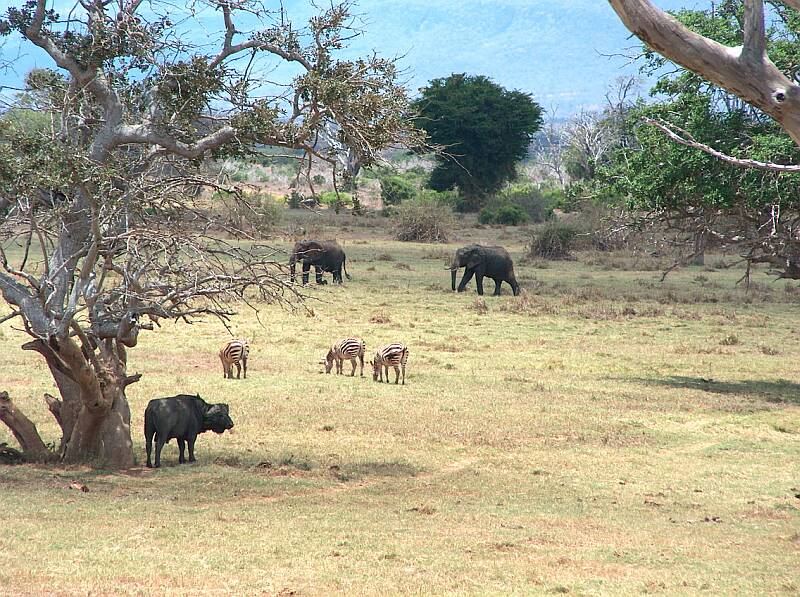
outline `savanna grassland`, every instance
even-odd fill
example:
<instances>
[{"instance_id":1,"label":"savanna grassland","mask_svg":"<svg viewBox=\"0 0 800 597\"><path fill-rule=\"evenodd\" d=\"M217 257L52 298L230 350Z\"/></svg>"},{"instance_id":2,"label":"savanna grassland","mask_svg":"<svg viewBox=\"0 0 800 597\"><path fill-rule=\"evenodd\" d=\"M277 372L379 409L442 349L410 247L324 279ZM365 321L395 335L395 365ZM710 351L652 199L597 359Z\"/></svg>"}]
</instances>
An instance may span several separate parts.
<instances>
[{"instance_id":1,"label":"savanna grassland","mask_svg":"<svg viewBox=\"0 0 800 597\"><path fill-rule=\"evenodd\" d=\"M343 286L308 287L310 314L260 304L258 313L244 307L231 326L252 345L248 380L224 380L216 352L228 334L215 320L189 325L166 323L129 352L129 372L144 374L128 391L139 467L123 473L59 466L18 465L0 467L0 594L221 594L316 595L339 594L797 594L800 589L800 337L797 326L800 286L756 273L750 291L734 285L742 271L720 267L726 258L709 256L708 266L680 269L660 283L660 264L650 257L584 252L576 262L523 262L525 232L461 226L447 246L392 242L382 219L339 218L336 229L315 225L314 234L338 237L347 252L351 280ZM144 469L143 411L150 398L197 391L208 401L230 403L234 432L198 438L196 464L178 466L175 442L165 446L161 471ZM513 254L524 295L477 298L473 283L465 294L452 294L444 261L455 247L469 240L504 244ZM26 337L7 323L0 327L1 390L7 390L49 441L58 442L57 427L42 403L42 393L55 391L42 359L18 348ZM402 340L411 347L406 386L375 384L370 377L325 375L319 361L331 342L347 335L362 335L371 354L379 343ZM5 427L0 427L0 441L16 445Z\"/></svg>"}]
</instances>

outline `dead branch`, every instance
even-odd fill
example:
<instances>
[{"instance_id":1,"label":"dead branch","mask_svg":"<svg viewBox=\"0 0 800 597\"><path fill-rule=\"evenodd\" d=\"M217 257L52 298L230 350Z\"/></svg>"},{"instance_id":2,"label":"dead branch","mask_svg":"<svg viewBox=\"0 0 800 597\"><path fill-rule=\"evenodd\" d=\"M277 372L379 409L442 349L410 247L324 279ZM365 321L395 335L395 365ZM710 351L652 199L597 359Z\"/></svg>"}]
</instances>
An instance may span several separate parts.
<instances>
[{"instance_id":1,"label":"dead branch","mask_svg":"<svg viewBox=\"0 0 800 597\"><path fill-rule=\"evenodd\" d=\"M42 462L56 460L56 455L47 448L40 436L35 426L15 405L6 391L1 391L0 396L0 418L8 427L21 447L25 460Z\"/></svg>"}]
</instances>

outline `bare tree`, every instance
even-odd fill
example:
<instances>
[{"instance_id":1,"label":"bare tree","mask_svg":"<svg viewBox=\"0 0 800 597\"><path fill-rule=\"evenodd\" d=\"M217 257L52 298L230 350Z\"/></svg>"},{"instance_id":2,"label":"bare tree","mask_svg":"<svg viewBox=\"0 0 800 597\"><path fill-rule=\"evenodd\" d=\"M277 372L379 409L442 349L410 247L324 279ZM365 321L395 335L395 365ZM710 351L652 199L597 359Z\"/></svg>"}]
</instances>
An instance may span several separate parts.
<instances>
[{"instance_id":1,"label":"bare tree","mask_svg":"<svg viewBox=\"0 0 800 597\"><path fill-rule=\"evenodd\" d=\"M345 145L364 165L372 162L380 150L395 143L419 144L421 136L407 124L408 100L393 61L374 56L344 61L336 55L357 32L349 2L328 5L303 28L294 27L279 3L273 12L252 0L211 0L191 2L183 14L171 2L131 0L80 0L65 18L48 9L46 0L36 0L8 10L0 22L0 32L42 48L57 68L34 71L27 76L26 93L18 96L0 121L0 293L10 309L0 320L18 320L31 338L23 347L43 355L61 396L45 398L63 432L59 454L44 453L38 433L7 395L1 394L0 417L19 439L28 458L62 458L71 462L98 462L118 469L134 464L126 387L140 378L127 372L127 350L136 346L139 332L166 318L186 320L210 314L225 321L233 314L234 301L267 300L292 302L296 296L273 259L274 251L219 221L206 195L196 193L199 188L220 186L200 168L205 157L243 156L260 144L297 149L337 167L337 153ZM281 63L295 69L290 83L280 85L269 79ZM198 39L202 16L217 15L220 29ZM323 130L334 130L341 144L317 143Z\"/></svg>"},{"instance_id":2,"label":"bare tree","mask_svg":"<svg viewBox=\"0 0 800 597\"><path fill-rule=\"evenodd\" d=\"M543 125L539 132L535 135L532 143L531 152L533 156L533 163L540 168L544 176L555 181L559 187L564 187L567 181L565 165L565 154L567 146L564 132L564 124L557 119L557 108L555 106L546 111L547 116Z\"/></svg>"}]
</instances>

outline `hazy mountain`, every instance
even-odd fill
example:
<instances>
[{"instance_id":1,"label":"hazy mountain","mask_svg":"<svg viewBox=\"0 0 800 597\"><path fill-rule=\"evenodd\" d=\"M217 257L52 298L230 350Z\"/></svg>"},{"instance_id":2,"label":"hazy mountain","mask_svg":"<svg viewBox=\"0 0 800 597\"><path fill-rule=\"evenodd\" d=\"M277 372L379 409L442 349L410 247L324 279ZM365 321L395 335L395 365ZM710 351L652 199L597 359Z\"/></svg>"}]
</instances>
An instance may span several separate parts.
<instances>
[{"instance_id":1,"label":"hazy mountain","mask_svg":"<svg viewBox=\"0 0 800 597\"><path fill-rule=\"evenodd\" d=\"M545 109L556 107L558 115L566 116L584 107L590 108L601 104L608 85L617 77L637 70L620 54L638 46L638 41L630 38L606 0L363 0L354 8L363 20L364 36L354 42L353 51L360 54L374 49L384 55L399 56L406 70L409 87L415 91L433 78L444 77L455 72L486 75L505 87L530 92ZM51 66L37 50L27 49L22 55L12 39L1 50L3 58L16 60L13 72L0 73L0 84L15 85L32 66ZM698 0L659 0L656 4L665 9L708 7L711 3ZM303 18L311 14L307 0L283 0L291 18ZM209 31L198 31L199 36L209 34L216 26L220 14L207 10L203 20ZM73 1L56 0L56 9L74 5ZM17 2L0 0L0 13Z\"/></svg>"}]
</instances>

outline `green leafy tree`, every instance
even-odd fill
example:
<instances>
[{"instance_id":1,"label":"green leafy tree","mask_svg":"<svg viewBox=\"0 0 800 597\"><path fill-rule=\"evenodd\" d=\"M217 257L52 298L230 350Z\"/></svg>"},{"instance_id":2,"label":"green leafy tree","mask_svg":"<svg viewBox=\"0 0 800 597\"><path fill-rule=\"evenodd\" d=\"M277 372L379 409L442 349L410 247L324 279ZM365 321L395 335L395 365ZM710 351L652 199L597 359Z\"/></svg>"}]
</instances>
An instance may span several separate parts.
<instances>
[{"instance_id":1,"label":"green leafy tree","mask_svg":"<svg viewBox=\"0 0 800 597\"><path fill-rule=\"evenodd\" d=\"M32 71L13 111L0 121L0 293L6 305L0 321L16 319L31 338L23 347L41 354L61 394L48 403L62 430L60 449L51 453L21 410L1 406L0 417L21 441L27 458L99 463L110 468L126 468L134 462L126 387L141 377L127 373L127 351L137 345L139 333L163 319L188 321L205 315L227 320L243 297L292 302L294 295L274 265L274 251L252 242L254 224L270 222L273 205L251 203L235 191L227 197L241 202L242 230L195 201L200 186L220 187L202 168L205 159L247 155L256 147L271 146L323 160L346 175L352 168L342 163L372 164L381 150L399 142L417 146L423 141L409 121L410 104L395 64L374 54L363 58L342 55L348 40L359 33L348 3L328 3L304 27L291 22L284 10L269 11L257 0L204 0L214 10L199 12L162 0L119 2L88 0L77 3L64 18L55 13L47 0L22 1L0 16L0 36L15 36L23 46L39 46L52 60L53 68ZM286 72L285 85L258 79L257 73Z\"/></svg>"},{"instance_id":2,"label":"green leafy tree","mask_svg":"<svg viewBox=\"0 0 800 597\"><path fill-rule=\"evenodd\" d=\"M380 179L381 193L381 198L384 206L398 205L415 197L417 191L414 185L402 176L396 175L389 175Z\"/></svg>"},{"instance_id":3,"label":"green leafy tree","mask_svg":"<svg viewBox=\"0 0 800 597\"><path fill-rule=\"evenodd\" d=\"M484 76L469 76L465 74L454 74L446 78L435 79L421 91L421 97L414 103L419 115L418 126L428 132L432 144L443 147L443 152L436 155L437 164L432 173L428 184L433 189L442 191L456 188L460 191L467 209L477 210L488 195L500 189L504 183L516 177L516 166L527 154L532 137L542 124L542 109L529 94L518 91L508 91Z\"/></svg>"},{"instance_id":4,"label":"green leafy tree","mask_svg":"<svg viewBox=\"0 0 800 597\"><path fill-rule=\"evenodd\" d=\"M661 78L652 92L667 99L653 105L638 105L627 114L628 131L638 139L635 146L618 148L611 161L598 171L598 181L625 197L631 207L654 214L675 228L689 233L693 241L691 257L700 263L709 238L730 246L736 245L749 262L773 262L782 277L800 278L800 247L797 242L797 223L800 213L800 173L750 169L733 165L699 149L676 143L655 126L645 126L643 122L665 123L700 143L711 145L723 155L781 163L797 163L800 159L800 150L775 122L742 100L689 71L681 71ZM743 3L737 0L726 0L713 11L680 11L676 16L691 29L727 45L741 44L743 39ZM800 55L796 14L787 12L786 19L776 19L767 31L768 47L777 64L788 70L793 69ZM644 69L647 74L664 67L665 59L648 50Z\"/></svg>"}]
</instances>

